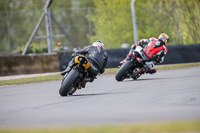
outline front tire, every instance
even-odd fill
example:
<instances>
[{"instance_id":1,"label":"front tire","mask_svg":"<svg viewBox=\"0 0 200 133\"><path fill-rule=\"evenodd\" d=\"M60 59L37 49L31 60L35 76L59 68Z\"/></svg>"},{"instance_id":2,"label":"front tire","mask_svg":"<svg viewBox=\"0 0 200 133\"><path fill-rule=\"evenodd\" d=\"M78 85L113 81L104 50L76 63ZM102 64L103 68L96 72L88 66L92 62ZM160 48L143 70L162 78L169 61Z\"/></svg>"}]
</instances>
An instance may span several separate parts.
<instances>
[{"instance_id":1,"label":"front tire","mask_svg":"<svg viewBox=\"0 0 200 133\"><path fill-rule=\"evenodd\" d=\"M129 71L131 70L129 69L133 66L133 62L129 61L128 61L122 65L115 76L115 79L118 81L122 81L126 78L128 70Z\"/></svg>"},{"instance_id":2,"label":"front tire","mask_svg":"<svg viewBox=\"0 0 200 133\"><path fill-rule=\"evenodd\" d=\"M70 92L73 85L73 84L78 77L79 76L79 72L76 70L71 70L69 73L64 79L60 88L59 93L61 96L67 96L69 92Z\"/></svg>"}]
</instances>

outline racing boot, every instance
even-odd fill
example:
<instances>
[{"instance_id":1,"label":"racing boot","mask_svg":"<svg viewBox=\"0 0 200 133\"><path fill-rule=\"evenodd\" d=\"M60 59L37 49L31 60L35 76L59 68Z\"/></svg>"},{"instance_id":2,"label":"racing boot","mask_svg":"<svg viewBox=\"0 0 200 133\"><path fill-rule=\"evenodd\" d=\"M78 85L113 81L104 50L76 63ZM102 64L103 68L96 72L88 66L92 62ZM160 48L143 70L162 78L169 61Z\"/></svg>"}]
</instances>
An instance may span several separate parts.
<instances>
[{"instance_id":1,"label":"racing boot","mask_svg":"<svg viewBox=\"0 0 200 133\"><path fill-rule=\"evenodd\" d=\"M141 68L140 67L138 74L141 75L147 72L148 70L148 68L143 68L145 67Z\"/></svg>"},{"instance_id":2,"label":"racing boot","mask_svg":"<svg viewBox=\"0 0 200 133\"><path fill-rule=\"evenodd\" d=\"M61 75L64 76L65 74L70 72L72 68L73 67L69 67L69 65L65 70L61 72Z\"/></svg>"},{"instance_id":3,"label":"racing boot","mask_svg":"<svg viewBox=\"0 0 200 133\"><path fill-rule=\"evenodd\" d=\"M67 68L65 70L61 72L62 77L63 76L67 73L69 73L72 69L74 65L74 59L70 61Z\"/></svg>"},{"instance_id":4,"label":"racing boot","mask_svg":"<svg viewBox=\"0 0 200 133\"><path fill-rule=\"evenodd\" d=\"M147 73L153 74L156 73L156 72L157 71L155 67L153 70L148 69L146 72Z\"/></svg>"},{"instance_id":5,"label":"racing boot","mask_svg":"<svg viewBox=\"0 0 200 133\"><path fill-rule=\"evenodd\" d=\"M155 67L153 70L151 70L148 68L140 68L139 72L137 73L141 75L141 74L148 73L152 74L156 72L156 71Z\"/></svg>"}]
</instances>

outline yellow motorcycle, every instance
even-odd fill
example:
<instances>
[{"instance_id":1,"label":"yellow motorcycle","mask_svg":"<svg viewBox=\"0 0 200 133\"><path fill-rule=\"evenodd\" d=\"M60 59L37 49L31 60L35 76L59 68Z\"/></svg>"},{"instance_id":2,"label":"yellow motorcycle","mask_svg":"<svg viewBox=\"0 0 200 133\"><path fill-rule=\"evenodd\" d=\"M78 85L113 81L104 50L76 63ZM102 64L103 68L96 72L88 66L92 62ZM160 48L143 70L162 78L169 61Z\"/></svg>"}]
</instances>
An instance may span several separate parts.
<instances>
[{"instance_id":1,"label":"yellow motorcycle","mask_svg":"<svg viewBox=\"0 0 200 133\"><path fill-rule=\"evenodd\" d=\"M59 90L59 94L62 96L64 96L73 95L73 94L77 89L81 89L82 85L84 81L88 76L89 75L87 70L90 66L90 64L88 60L85 56L81 55L75 57L74 64L72 70L68 73L66 73L62 80L61 86Z\"/></svg>"}]
</instances>

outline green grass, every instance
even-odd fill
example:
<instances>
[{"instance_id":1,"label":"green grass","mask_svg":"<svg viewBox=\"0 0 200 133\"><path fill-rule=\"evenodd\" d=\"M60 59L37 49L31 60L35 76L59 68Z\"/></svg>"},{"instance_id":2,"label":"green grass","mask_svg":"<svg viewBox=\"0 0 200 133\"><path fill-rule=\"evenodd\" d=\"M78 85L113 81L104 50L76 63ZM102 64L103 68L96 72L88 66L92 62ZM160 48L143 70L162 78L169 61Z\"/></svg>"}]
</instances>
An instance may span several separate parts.
<instances>
[{"instance_id":1,"label":"green grass","mask_svg":"<svg viewBox=\"0 0 200 133\"><path fill-rule=\"evenodd\" d=\"M159 70L175 69L186 68L196 67L200 66L200 62L196 62L198 63L191 63L177 64L163 65L156 66L156 69Z\"/></svg>"},{"instance_id":2,"label":"green grass","mask_svg":"<svg viewBox=\"0 0 200 133\"><path fill-rule=\"evenodd\" d=\"M188 121L186 122L177 122L165 123L167 122L159 123L137 124L118 125L104 126L97 126L71 127L58 127L40 128L32 128L34 127L28 128L9 128L5 129L1 128L0 131L0 133L200 133L200 121Z\"/></svg>"},{"instance_id":3,"label":"green grass","mask_svg":"<svg viewBox=\"0 0 200 133\"><path fill-rule=\"evenodd\" d=\"M37 127L23 128L0 128L0 133L200 133L200 120L198 121L177 122L165 123L167 122L159 123L138 124L114 125L108 126L99 126L69 127L55 127L41 128ZM26 78L17 79L7 80L0 81L0 86L4 85L17 84L29 83L34 82L38 82L54 80L61 80L62 76L58 74L55 75L43 76L38 77ZM186 64L182 64L164 65L156 66L158 70L174 69L187 68L200 66L200 63L188 63ZM116 68L112 68L114 69L106 69L105 74L115 74L118 69Z\"/></svg>"},{"instance_id":4,"label":"green grass","mask_svg":"<svg viewBox=\"0 0 200 133\"><path fill-rule=\"evenodd\" d=\"M19 84L29 83L38 82L48 81L55 80L61 80L62 78L63 77L59 74L55 74L57 75L40 76L39 77L23 78L18 79L4 80L0 80L0 86L6 85ZM157 70L175 69L186 68L194 67L196 66L200 66L200 62L196 63L192 63L178 64L166 65L162 65L156 66ZM107 68L104 74L115 74L117 72L118 68L109 68L108 70Z\"/></svg>"},{"instance_id":5,"label":"green grass","mask_svg":"<svg viewBox=\"0 0 200 133\"><path fill-rule=\"evenodd\" d=\"M163 70L174 69L187 68L196 67L200 66L200 62L196 62L198 63L191 63L177 64L163 65L157 65L156 68L158 70ZM118 68L108 68L107 70L106 68L105 74L113 74L117 72Z\"/></svg>"},{"instance_id":6,"label":"green grass","mask_svg":"<svg viewBox=\"0 0 200 133\"><path fill-rule=\"evenodd\" d=\"M35 77L25 78L16 79L6 80L0 80L0 86L6 85L19 84L29 83L38 82L48 81L57 80L61 80L62 78L63 77L59 74L54 75L42 76Z\"/></svg>"}]
</instances>

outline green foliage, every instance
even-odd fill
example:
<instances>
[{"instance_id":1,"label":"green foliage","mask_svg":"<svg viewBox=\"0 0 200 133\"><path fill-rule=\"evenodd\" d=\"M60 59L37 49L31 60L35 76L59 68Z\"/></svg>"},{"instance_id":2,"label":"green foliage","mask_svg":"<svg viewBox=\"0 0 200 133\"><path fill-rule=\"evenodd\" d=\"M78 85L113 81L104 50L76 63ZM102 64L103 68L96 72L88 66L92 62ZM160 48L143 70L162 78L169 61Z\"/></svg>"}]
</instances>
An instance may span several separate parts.
<instances>
[{"instance_id":1,"label":"green foliage","mask_svg":"<svg viewBox=\"0 0 200 133\"><path fill-rule=\"evenodd\" d=\"M43 11L43 9L44 1L38 0L31 1L9 0L4 0L0 1L0 11L1 9L0 15L1 19L0 30L0 39L1 37L0 44L0 52L6 52L4 51L10 52L16 50L18 46L19 47L23 46L28 40L37 22Z\"/></svg>"},{"instance_id":2,"label":"green foliage","mask_svg":"<svg viewBox=\"0 0 200 133\"><path fill-rule=\"evenodd\" d=\"M13 79L9 80L0 80L0 86L6 85L19 84L31 83L35 82L33 83L47 81L57 80L61 80L62 78L63 77L59 74L54 74L56 75L41 76L26 78Z\"/></svg>"},{"instance_id":3,"label":"green foliage","mask_svg":"<svg viewBox=\"0 0 200 133\"><path fill-rule=\"evenodd\" d=\"M28 54L32 53L30 54L43 53L48 53L48 50L47 45L44 44L32 43L28 48L26 53ZM23 47L19 47L13 52L16 54L21 54L23 51L25 47L24 45Z\"/></svg>"},{"instance_id":4,"label":"green foliage","mask_svg":"<svg viewBox=\"0 0 200 133\"><path fill-rule=\"evenodd\" d=\"M196 29L200 29L200 17L199 19L200 13L200 0L167 0L169 1L163 0L136 0L135 5L137 26L139 39L142 38L157 37L160 33L165 32L170 36L170 40L169 44L187 44L200 43L200 32ZM133 43L133 31L131 13L131 9L130 4L131 0L104 0L100 1L94 0L95 9L94 14L88 16L88 19L94 22L95 26L94 30L96 34L92 36L88 36L90 40L100 39L106 44L106 48L113 48L120 47L122 43Z\"/></svg>"},{"instance_id":5,"label":"green foliage","mask_svg":"<svg viewBox=\"0 0 200 133\"><path fill-rule=\"evenodd\" d=\"M61 42L63 46L71 47L72 50L75 44L82 48L96 40L102 40L105 44L105 48L120 48L122 43L127 43L132 44L134 41L131 8L131 0L58 0L54 0L50 8L51 12L67 34L68 38L65 37L53 38L54 44ZM170 37L169 45L174 44L196 44L200 43L200 0L136 0L135 5L136 17L138 32L138 39L153 37L151 36L157 37L162 32L167 33ZM44 7L46 0L0 0L0 53L11 52L15 51L19 47L24 47L44 11ZM45 21L43 21L35 36L46 36L46 30ZM63 34L52 19L52 25L53 35ZM32 43L42 44L46 44L46 38L34 38Z\"/></svg>"},{"instance_id":6,"label":"green foliage","mask_svg":"<svg viewBox=\"0 0 200 133\"><path fill-rule=\"evenodd\" d=\"M24 47L39 20L39 19L44 11L44 7L46 0L0 0L0 39L1 37L0 44L0 53L16 51L16 49L20 49L17 47ZM73 44L80 46L78 47L83 47L89 43L87 36L86 36L89 31L88 26L88 21L85 16L88 12L88 9L84 7L92 6L94 4L89 0L64 0L60 1L58 0L54 0L51 6L51 12L59 23L65 31L69 38L63 37L53 38L53 43L57 44L57 42L61 42L65 46L71 47L73 50ZM44 19L39 28L35 36L46 36L46 32L45 19ZM63 33L52 19L52 27L53 35L58 35ZM46 40L46 38L34 38L32 42L34 43L43 44ZM55 50L57 46L55 44Z\"/></svg>"},{"instance_id":7,"label":"green foliage","mask_svg":"<svg viewBox=\"0 0 200 133\"><path fill-rule=\"evenodd\" d=\"M93 6L93 2L90 0L65 0L64 4L61 6L59 5L62 4L60 1L56 1L51 8L52 9L52 13L62 26L63 28L66 32L69 37L69 39L64 38L65 39L61 40L62 38L57 38L59 39L54 38L56 42L57 41L61 41L61 42L69 47L73 48L73 44L75 44L79 46L79 47L83 47L87 45L88 45L89 41L87 37L87 34L89 34L88 21L86 17L85 18L86 14L90 13L90 11L89 7L92 6ZM52 22L54 35L55 34L63 34L60 30L59 32L57 25L56 26L54 22ZM67 4L70 4L70 6L67 6ZM66 5L65 8L63 5Z\"/></svg>"},{"instance_id":8,"label":"green foliage","mask_svg":"<svg viewBox=\"0 0 200 133\"><path fill-rule=\"evenodd\" d=\"M130 12L131 12L130 6L126 6L130 4L130 0L114 0L116 1L102 0L103 1L94 0L94 3L96 7L95 9L95 13L92 15L88 15L89 20L93 21L95 26L94 31L97 34L93 36L88 36L91 42L95 40L101 40L106 44L104 48L115 48L120 47L121 44L125 42L130 43L132 42L133 33L132 32L132 23L131 16Z\"/></svg>"},{"instance_id":9,"label":"green foliage","mask_svg":"<svg viewBox=\"0 0 200 133\"><path fill-rule=\"evenodd\" d=\"M200 43L200 31L199 33L200 27L200 0L179 0L181 5L183 5L184 6L180 6L181 10L181 15L183 23L181 24L181 28L184 29L185 29L182 33L183 38L186 38L183 41L183 43L191 43L189 42L196 43ZM192 41L189 41L190 40Z\"/></svg>"}]
</instances>

